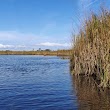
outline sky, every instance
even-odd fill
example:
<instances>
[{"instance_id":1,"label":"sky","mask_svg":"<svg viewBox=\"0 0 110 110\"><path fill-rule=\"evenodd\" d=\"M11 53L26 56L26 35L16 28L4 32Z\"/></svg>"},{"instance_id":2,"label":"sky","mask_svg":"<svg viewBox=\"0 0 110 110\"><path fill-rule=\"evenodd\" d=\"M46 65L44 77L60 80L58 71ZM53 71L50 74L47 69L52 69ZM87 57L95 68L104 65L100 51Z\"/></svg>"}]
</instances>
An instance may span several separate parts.
<instances>
[{"instance_id":1,"label":"sky","mask_svg":"<svg viewBox=\"0 0 110 110\"><path fill-rule=\"evenodd\" d=\"M72 33L76 34L77 33L80 26L80 22L87 16L89 16L91 10L97 13L99 12L99 7L102 5L109 7L110 3L110 1L108 0L0 0L0 50L36 50L40 48L43 49L51 49L55 50L60 49L67 49L71 48Z\"/></svg>"}]
</instances>

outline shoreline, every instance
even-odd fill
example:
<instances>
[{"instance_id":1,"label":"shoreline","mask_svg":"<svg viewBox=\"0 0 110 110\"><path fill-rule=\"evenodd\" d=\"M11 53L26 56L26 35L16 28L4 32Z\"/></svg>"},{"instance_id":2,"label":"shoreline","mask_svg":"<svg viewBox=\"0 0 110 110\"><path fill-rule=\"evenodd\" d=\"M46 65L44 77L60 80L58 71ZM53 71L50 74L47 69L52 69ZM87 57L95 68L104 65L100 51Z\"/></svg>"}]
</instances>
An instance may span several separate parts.
<instances>
[{"instance_id":1,"label":"shoreline","mask_svg":"<svg viewBox=\"0 0 110 110\"><path fill-rule=\"evenodd\" d=\"M64 57L70 57L71 55L71 50L65 50L51 51L44 51L46 50L38 51L13 51L7 50L5 51L0 51L0 55L35 55L48 56L58 56L63 58Z\"/></svg>"}]
</instances>

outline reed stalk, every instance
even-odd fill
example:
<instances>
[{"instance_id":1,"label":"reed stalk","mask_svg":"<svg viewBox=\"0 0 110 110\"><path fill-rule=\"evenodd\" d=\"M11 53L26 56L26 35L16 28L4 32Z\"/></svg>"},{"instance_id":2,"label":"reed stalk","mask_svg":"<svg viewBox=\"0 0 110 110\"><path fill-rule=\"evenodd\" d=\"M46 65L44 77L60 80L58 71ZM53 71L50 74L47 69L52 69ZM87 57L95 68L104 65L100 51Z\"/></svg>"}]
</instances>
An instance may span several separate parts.
<instances>
[{"instance_id":1,"label":"reed stalk","mask_svg":"<svg viewBox=\"0 0 110 110\"><path fill-rule=\"evenodd\" d=\"M85 21L85 24L83 28L80 32L79 35L76 35L75 41L73 45L72 52L71 61L70 59L71 64L71 68L72 74L77 75L94 76L96 80L100 81L100 85L98 86L105 87L110 87L110 11L108 11L104 9L102 9L102 13L99 15L97 15L93 13L92 14L91 18Z\"/></svg>"}]
</instances>

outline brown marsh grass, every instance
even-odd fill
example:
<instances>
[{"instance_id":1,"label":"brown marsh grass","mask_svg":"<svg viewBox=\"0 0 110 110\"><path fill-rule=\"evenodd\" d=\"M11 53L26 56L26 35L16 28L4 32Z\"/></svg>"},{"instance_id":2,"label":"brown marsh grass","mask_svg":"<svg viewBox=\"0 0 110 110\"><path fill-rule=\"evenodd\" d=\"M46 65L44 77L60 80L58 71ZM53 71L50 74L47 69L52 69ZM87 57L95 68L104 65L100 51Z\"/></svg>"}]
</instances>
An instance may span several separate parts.
<instances>
[{"instance_id":1,"label":"brown marsh grass","mask_svg":"<svg viewBox=\"0 0 110 110\"><path fill-rule=\"evenodd\" d=\"M51 50L44 50L38 51L40 50L34 51L13 51L8 50L4 51L0 51L0 55L38 55L51 56L71 56L72 53L71 50L55 50L57 51Z\"/></svg>"},{"instance_id":2,"label":"brown marsh grass","mask_svg":"<svg viewBox=\"0 0 110 110\"><path fill-rule=\"evenodd\" d=\"M72 74L77 75L94 76L95 80L96 80L101 83L99 85L99 86L104 87L110 87L110 11L103 9L102 10L100 15L95 15L97 14L92 13L91 18L85 21L85 24L83 28L80 32L78 36L76 36L75 41L73 45L72 52L71 61L71 66Z\"/></svg>"}]
</instances>

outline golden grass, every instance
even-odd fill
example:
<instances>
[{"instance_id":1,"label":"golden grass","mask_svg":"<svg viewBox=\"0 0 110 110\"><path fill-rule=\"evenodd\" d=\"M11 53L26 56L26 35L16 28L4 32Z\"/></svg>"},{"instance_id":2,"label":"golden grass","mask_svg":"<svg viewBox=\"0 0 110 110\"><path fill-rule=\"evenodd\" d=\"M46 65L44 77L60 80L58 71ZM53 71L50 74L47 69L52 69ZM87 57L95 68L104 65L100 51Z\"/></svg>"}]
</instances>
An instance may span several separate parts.
<instances>
[{"instance_id":1,"label":"golden grass","mask_svg":"<svg viewBox=\"0 0 110 110\"><path fill-rule=\"evenodd\" d=\"M92 13L92 15L90 19L85 21L85 25L83 29L80 32L78 36L76 36L75 41L73 45L73 50L71 58L71 69L73 74L76 75L82 75L91 76L95 76L95 80L96 79L100 81L100 86L103 87L110 87L110 11L108 11L104 9L102 9L102 11L100 15L95 15L97 14Z\"/></svg>"},{"instance_id":2,"label":"golden grass","mask_svg":"<svg viewBox=\"0 0 110 110\"><path fill-rule=\"evenodd\" d=\"M70 51L72 50L58 50L54 51L50 50L51 51L44 50L38 51L40 50L36 51L13 51L8 50L4 51L0 51L0 55L38 55L51 56L70 56L72 52Z\"/></svg>"}]
</instances>

